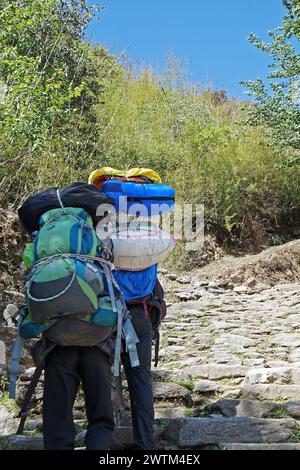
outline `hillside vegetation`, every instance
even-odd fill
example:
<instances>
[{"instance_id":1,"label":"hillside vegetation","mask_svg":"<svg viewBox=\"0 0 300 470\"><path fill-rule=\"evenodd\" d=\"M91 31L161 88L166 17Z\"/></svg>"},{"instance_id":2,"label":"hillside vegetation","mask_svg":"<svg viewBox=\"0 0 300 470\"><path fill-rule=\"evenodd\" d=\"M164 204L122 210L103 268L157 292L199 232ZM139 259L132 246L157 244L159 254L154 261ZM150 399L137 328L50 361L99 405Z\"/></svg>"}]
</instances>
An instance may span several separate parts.
<instances>
[{"instance_id":1,"label":"hillside vegetation","mask_svg":"<svg viewBox=\"0 0 300 470\"><path fill-rule=\"evenodd\" d=\"M32 192L51 185L61 185L77 180L87 181L89 173L97 167L104 166L127 168L134 166L152 167L161 173L165 182L175 186L178 202L201 203L205 205L205 230L225 247L233 245L241 249L259 249L266 244L279 244L297 236L300 206L300 165L292 166L286 165L290 150L275 145L269 138L263 125L253 127L245 124L246 113L251 104L227 99L225 92L206 89L200 85L190 84L184 79L175 59L169 59L163 74L147 69L136 71L132 64L121 66L117 57L113 57L99 45L89 45L84 38L84 30L94 14L85 2L56 0L2 0L0 19L0 77L3 87L0 110L0 205L14 209ZM186 253L183 244L179 244L170 260L172 264L180 262L181 266L197 267L197 255Z\"/></svg>"}]
</instances>

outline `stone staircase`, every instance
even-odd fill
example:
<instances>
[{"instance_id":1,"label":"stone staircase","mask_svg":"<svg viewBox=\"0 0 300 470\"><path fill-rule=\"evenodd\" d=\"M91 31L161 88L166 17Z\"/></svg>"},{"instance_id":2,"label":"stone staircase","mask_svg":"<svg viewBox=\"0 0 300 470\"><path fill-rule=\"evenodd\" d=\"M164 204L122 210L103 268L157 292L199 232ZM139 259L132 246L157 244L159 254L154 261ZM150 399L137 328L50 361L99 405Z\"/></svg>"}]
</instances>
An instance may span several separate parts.
<instances>
[{"instance_id":1,"label":"stone staircase","mask_svg":"<svg viewBox=\"0 0 300 470\"><path fill-rule=\"evenodd\" d=\"M280 450L300 450L300 283L282 284L272 287L255 283L235 286L229 283L204 282L195 277L177 276L162 271L161 275L168 299L168 315L163 325L159 368L152 370L156 413L155 432L159 448L169 450L173 449ZM28 421L25 436L0 436L0 447L5 448L42 448L42 424L39 415L41 400L41 383L35 401L36 418ZM127 426L117 426L111 448L124 449L133 445L132 430ZM85 424L84 406L80 395L75 406L74 416L77 428L76 446L82 447ZM6 427L13 434L16 420L7 411ZM28 370L22 377L20 388L28 382L32 371ZM0 409L0 423L5 423L4 414L3 403ZM124 381L125 397L128 401L126 386Z\"/></svg>"}]
</instances>

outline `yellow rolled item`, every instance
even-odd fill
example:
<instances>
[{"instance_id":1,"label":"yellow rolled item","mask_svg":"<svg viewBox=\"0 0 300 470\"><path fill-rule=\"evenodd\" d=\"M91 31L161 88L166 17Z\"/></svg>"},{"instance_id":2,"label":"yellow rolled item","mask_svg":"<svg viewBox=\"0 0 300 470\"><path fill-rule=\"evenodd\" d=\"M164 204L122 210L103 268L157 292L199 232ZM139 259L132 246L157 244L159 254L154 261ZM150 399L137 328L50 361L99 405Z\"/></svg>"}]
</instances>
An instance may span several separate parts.
<instances>
[{"instance_id":1,"label":"yellow rolled item","mask_svg":"<svg viewBox=\"0 0 300 470\"><path fill-rule=\"evenodd\" d=\"M104 175L117 176L127 177L144 176L149 178L154 183L162 184L162 180L159 174L155 171L151 169L145 168L134 168L127 170L119 170L109 167L104 167L93 171L89 176L88 183L93 184L96 179L100 176Z\"/></svg>"}]
</instances>

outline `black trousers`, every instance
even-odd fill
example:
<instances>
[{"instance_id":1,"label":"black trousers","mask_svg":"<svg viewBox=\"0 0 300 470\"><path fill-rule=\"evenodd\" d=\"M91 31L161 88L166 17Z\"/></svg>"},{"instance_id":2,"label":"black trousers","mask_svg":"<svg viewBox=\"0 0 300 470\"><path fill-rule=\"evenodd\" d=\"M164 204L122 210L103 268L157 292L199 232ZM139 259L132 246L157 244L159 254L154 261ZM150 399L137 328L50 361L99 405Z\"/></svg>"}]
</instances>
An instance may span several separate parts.
<instances>
[{"instance_id":1,"label":"black trousers","mask_svg":"<svg viewBox=\"0 0 300 470\"><path fill-rule=\"evenodd\" d=\"M44 446L46 450L70 450L74 449L75 432L72 411L77 392L81 382L84 391L88 426L85 440L87 450L104 450L108 449L114 427L114 419L111 398L111 370L109 357L97 347L64 347L56 346L46 358L44 388L43 415Z\"/></svg>"},{"instance_id":2,"label":"black trousers","mask_svg":"<svg viewBox=\"0 0 300 470\"><path fill-rule=\"evenodd\" d=\"M154 432L154 411L153 396L151 374L151 358L152 336L152 325L150 317L145 315L144 308L141 304L129 306L132 317L132 322L139 339L137 346L138 355L141 366L132 368L130 364L129 354L125 353L122 354L122 360L128 384L131 406L133 430L135 444L138 449L155 449Z\"/></svg>"}]
</instances>

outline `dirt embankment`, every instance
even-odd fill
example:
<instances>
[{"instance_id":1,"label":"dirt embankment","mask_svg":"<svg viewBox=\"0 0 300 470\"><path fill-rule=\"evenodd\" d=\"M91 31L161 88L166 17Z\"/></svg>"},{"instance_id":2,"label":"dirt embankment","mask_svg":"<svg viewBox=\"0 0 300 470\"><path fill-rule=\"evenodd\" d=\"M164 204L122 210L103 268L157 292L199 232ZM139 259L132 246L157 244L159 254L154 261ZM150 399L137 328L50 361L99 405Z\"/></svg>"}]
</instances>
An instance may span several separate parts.
<instances>
[{"instance_id":1,"label":"dirt embankment","mask_svg":"<svg viewBox=\"0 0 300 470\"><path fill-rule=\"evenodd\" d=\"M239 256L227 255L198 270L199 274L208 279L214 278L219 279L229 280L236 284L251 282L252 278L259 282L272 285L283 283L300 282L300 240L295 240L279 246L270 247L258 254Z\"/></svg>"},{"instance_id":2,"label":"dirt embankment","mask_svg":"<svg viewBox=\"0 0 300 470\"><path fill-rule=\"evenodd\" d=\"M0 208L0 306L3 307L14 299L9 292L22 292L23 288L24 270L22 264L22 253L29 238L22 229L16 214L11 212L5 211Z\"/></svg>"}]
</instances>

